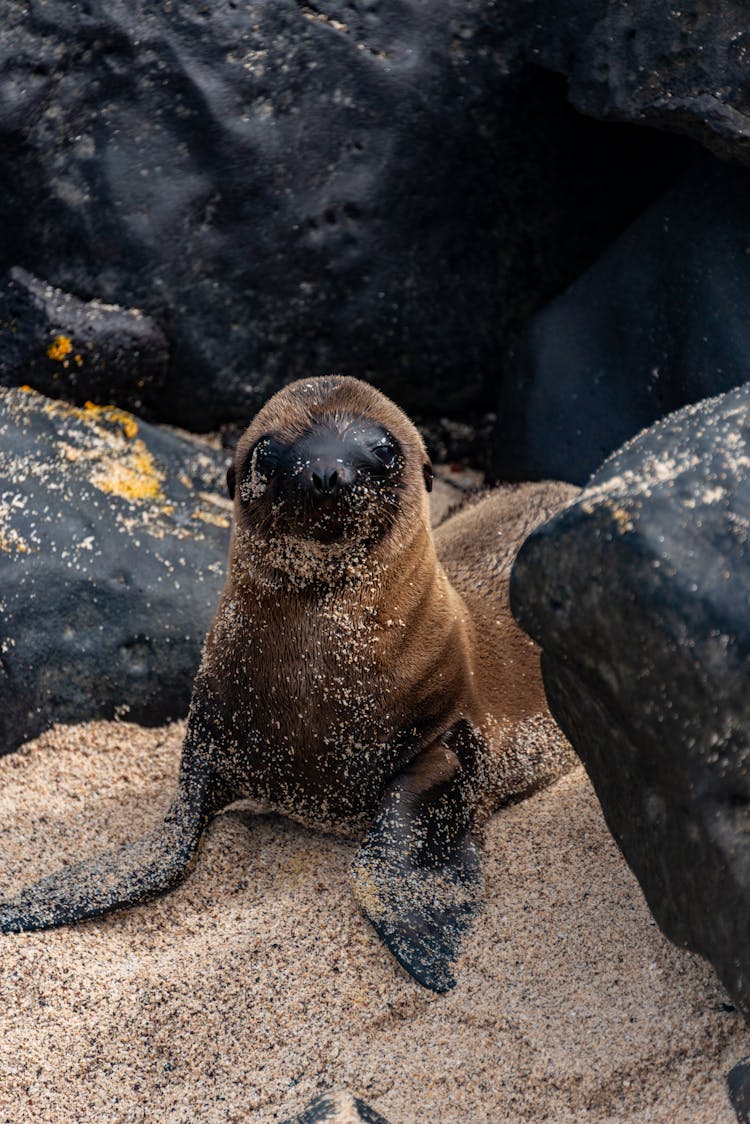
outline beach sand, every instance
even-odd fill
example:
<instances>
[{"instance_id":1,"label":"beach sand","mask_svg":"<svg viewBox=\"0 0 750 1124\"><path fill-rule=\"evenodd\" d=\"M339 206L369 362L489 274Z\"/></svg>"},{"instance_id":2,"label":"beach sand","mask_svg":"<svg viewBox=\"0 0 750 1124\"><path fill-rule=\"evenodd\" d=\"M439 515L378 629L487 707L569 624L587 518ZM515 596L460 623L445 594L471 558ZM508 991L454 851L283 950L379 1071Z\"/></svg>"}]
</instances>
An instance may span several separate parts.
<instances>
[{"instance_id":1,"label":"beach sand","mask_svg":"<svg viewBox=\"0 0 750 1124\"><path fill-rule=\"evenodd\" d=\"M298 1112L320 1091L341 1086L362 1097L394 1124L480 1124L504 1121L640 1121L733 1123L723 1081L731 1065L750 1052L750 1031L705 962L670 945L657 930L635 881L609 835L584 771L579 767L551 788L494 816L488 827L485 854L487 905L465 943L455 991L443 997L429 993L405 976L355 906L346 878L353 844L318 835L275 816L254 816L237 805L213 821L191 876L171 895L106 918L55 932L1 936L0 1121L201 1121L282 1121ZM121 722L55 729L17 753L0 759L0 877L5 890L147 830L167 807L175 780L183 726L151 731Z\"/></svg>"}]
</instances>

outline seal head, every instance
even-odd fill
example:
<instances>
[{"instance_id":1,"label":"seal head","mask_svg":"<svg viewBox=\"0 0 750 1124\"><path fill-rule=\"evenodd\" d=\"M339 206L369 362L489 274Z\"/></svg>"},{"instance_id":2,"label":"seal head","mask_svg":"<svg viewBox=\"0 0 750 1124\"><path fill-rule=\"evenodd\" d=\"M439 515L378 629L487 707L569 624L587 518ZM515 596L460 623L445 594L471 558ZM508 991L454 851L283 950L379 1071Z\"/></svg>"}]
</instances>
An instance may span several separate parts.
<instances>
[{"instance_id":1,"label":"seal head","mask_svg":"<svg viewBox=\"0 0 750 1124\"><path fill-rule=\"evenodd\" d=\"M237 547L257 566L274 569L296 580L334 577L341 567L366 554L371 565L377 545L399 549L415 525L429 523L426 494L432 487L432 467L419 434L399 410L375 389L343 375L293 383L267 402L241 439L226 477L231 498L235 498Z\"/></svg>"}]
</instances>

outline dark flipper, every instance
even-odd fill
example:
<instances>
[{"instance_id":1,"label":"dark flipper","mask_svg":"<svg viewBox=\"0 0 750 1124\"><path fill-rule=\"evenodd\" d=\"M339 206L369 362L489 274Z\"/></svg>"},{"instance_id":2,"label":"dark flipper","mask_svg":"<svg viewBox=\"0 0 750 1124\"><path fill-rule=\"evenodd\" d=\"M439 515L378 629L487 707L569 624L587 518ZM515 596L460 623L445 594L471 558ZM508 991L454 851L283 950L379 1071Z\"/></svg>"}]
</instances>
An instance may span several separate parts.
<instances>
[{"instance_id":1,"label":"dark flipper","mask_svg":"<svg viewBox=\"0 0 750 1124\"><path fill-rule=\"evenodd\" d=\"M213 772L199 761L187 742L183 754L178 794L161 825L148 835L135 842L66 868L24 889L13 899L0 903L0 932L18 932L52 928L93 917L117 908L135 903L173 888L186 874L210 815L228 802L228 797L216 782Z\"/></svg>"},{"instance_id":2,"label":"dark flipper","mask_svg":"<svg viewBox=\"0 0 750 1124\"><path fill-rule=\"evenodd\" d=\"M335 1091L318 1096L303 1110L302 1114L289 1119L283 1124L332 1124L336 1121L345 1120L354 1124L389 1124L386 1120L362 1100L344 1091Z\"/></svg>"},{"instance_id":3,"label":"dark flipper","mask_svg":"<svg viewBox=\"0 0 750 1124\"><path fill-rule=\"evenodd\" d=\"M450 967L459 953L461 940L480 904L482 885L478 851L470 836L470 794L465 763L475 737L464 720L449 736L425 750L387 789L377 817L354 860L352 874L356 899L389 949L406 970L421 984L437 992L447 991L456 984Z\"/></svg>"}]
</instances>

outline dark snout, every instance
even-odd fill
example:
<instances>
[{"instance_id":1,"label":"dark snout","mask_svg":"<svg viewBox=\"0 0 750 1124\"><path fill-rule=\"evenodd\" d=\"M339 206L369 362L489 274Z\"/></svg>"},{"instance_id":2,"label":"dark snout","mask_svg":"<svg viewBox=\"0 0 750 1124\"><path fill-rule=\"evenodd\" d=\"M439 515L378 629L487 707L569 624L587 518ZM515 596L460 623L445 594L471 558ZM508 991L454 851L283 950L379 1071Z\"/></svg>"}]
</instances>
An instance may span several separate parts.
<instances>
[{"instance_id":1,"label":"dark snout","mask_svg":"<svg viewBox=\"0 0 750 1124\"><path fill-rule=\"evenodd\" d=\"M344 442L329 434L316 434L299 451L301 466L295 476L296 486L309 497L315 499L334 498L342 494L356 480L356 469L352 463L351 452L347 450Z\"/></svg>"}]
</instances>

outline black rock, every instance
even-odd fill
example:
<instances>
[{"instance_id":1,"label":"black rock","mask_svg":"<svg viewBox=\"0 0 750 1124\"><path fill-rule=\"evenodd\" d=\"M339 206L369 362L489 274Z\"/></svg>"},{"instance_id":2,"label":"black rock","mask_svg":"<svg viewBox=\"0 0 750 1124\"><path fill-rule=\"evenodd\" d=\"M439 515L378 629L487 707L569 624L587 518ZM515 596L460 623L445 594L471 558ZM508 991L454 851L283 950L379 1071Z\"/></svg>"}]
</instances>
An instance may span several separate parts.
<instances>
[{"instance_id":1,"label":"black rock","mask_svg":"<svg viewBox=\"0 0 750 1124\"><path fill-rule=\"evenodd\" d=\"M395 385L408 376L417 398L435 384L457 402L470 401L496 348L495 301L500 227L494 189L499 176L495 87L507 66L506 56L495 58L488 39L497 7L489 0L458 11L446 0L428 6L409 0L357 3L265 3L260 0L191 0L180 4L53 0L36 7L0 0L4 55L0 78L0 204L4 239L0 265L20 265L67 292L144 311L164 327L172 348L170 374L150 389L124 384L114 400L126 407L141 399L144 414L197 430L250 416L271 391L292 378L345 370Z\"/></svg>"},{"instance_id":2,"label":"black rock","mask_svg":"<svg viewBox=\"0 0 750 1124\"><path fill-rule=\"evenodd\" d=\"M215 491L223 473L224 458L209 447L159 430L120 410L93 407L78 409L28 391L0 389L0 753L9 752L53 723L122 716L146 724L160 723L185 714L205 632L210 623L223 582L230 524L229 504Z\"/></svg>"},{"instance_id":3,"label":"black rock","mask_svg":"<svg viewBox=\"0 0 750 1124\"><path fill-rule=\"evenodd\" d=\"M750 1062L746 1059L733 1067L727 1076L727 1087L731 1103L735 1111L739 1124L750 1124Z\"/></svg>"},{"instance_id":4,"label":"black rock","mask_svg":"<svg viewBox=\"0 0 750 1124\"><path fill-rule=\"evenodd\" d=\"M143 403L137 397L137 389L158 386L165 380L168 364L168 346L164 334L152 320L137 310L91 302L83 302L39 280L23 269L14 268L0 284L0 332L3 338L0 353L0 383L7 386L29 383L44 394L66 398L82 405L89 399L102 403L117 401L120 388L127 383L134 388L134 407L139 408Z\"/></svg>"},{"instance_id":5,"label":"black rock","mask_svg":"<svg viewBox=\"0 0 750 1124\"><path fill-rule=\"evenodd\" d=\"M389 1124L386 1120L359 1098L343 1092L334 1092L321 1095L308 1105L302 1114L287 1120L284 1124L347 1124L358 1122L362 1124Z\"/></svg>"},{"instance_id":6,"label":"black rock","mask_svg":"<svg viewBox=\"0 0 750 1124\"><path fill-rule=\"evenodd\" d=\"M512 576L511 601L517 620L543 648L543 676L551 710L584 762L613 833L641 885L657 922L671 939L708 957L737 1004L750 1015L750 611L750 385L670 415L624 447L597 472L574 505L530 536L519 553Z\"/></svg>"},{"instance_id":7,"label":"black rock","mask_svg":"<svg viewBox=\"0 0 750 1124\"><path fill-rule=\"evenodd\" d=\"M706 157L688 172L637 220L578 281L531 320L523 338L517 362L503 384L494 441L493 474L498 479L563 479L582 484L608 454L654 420L686 404L732 388L750 377L750 172Z\"/></svg>"},{"instance_id":8,"label":"black rock","mask_svg":"<svg viewBox=\"0 0 750 1124\"><path fill-rule=\"evenodd\" d=\"M140 415L201 431L248 418L272 390L295 377L345 371L374 381L412 412L456 415L493 408L501 360L524 317L575 277L656 192L673 166L665 139L586 121L566 105L564 79L541 71L530 41L541 6L476 0L456 6L455 0L319 0L314 4L232 0L124 3L120 0L52 0L36 5L0 0L3 53L0 75L0 273L16 265L81 302L96 301L142 311L167 336L169 369L162 374L160 347L144 379L139 362L93 381L69 367L59 392L139 410ZM32 381L15 359L6 380ZM44 320L41 336L29 343L37 356L49 343ZM43 388L52 390L48 371L39 368ZM0 355L8 343L0 325Z\"/></svg>"},{"instance_id":9,"label":"black rock","mask_svg":"<svg viewBox=\"0 0 750 1124\"><path fill-rule=\"evenodd\" d=\"M690 136L723 157L750 163L750 94L747 79L750 56L750 25L745 0L688 0L677 5L651 0L632 0L626 3L603 3L599 0L546 0L538 9L532 50L540 64L567 74L570 100L581 112L602 118L640 123Z\"/></svg>"}]
</instances>

